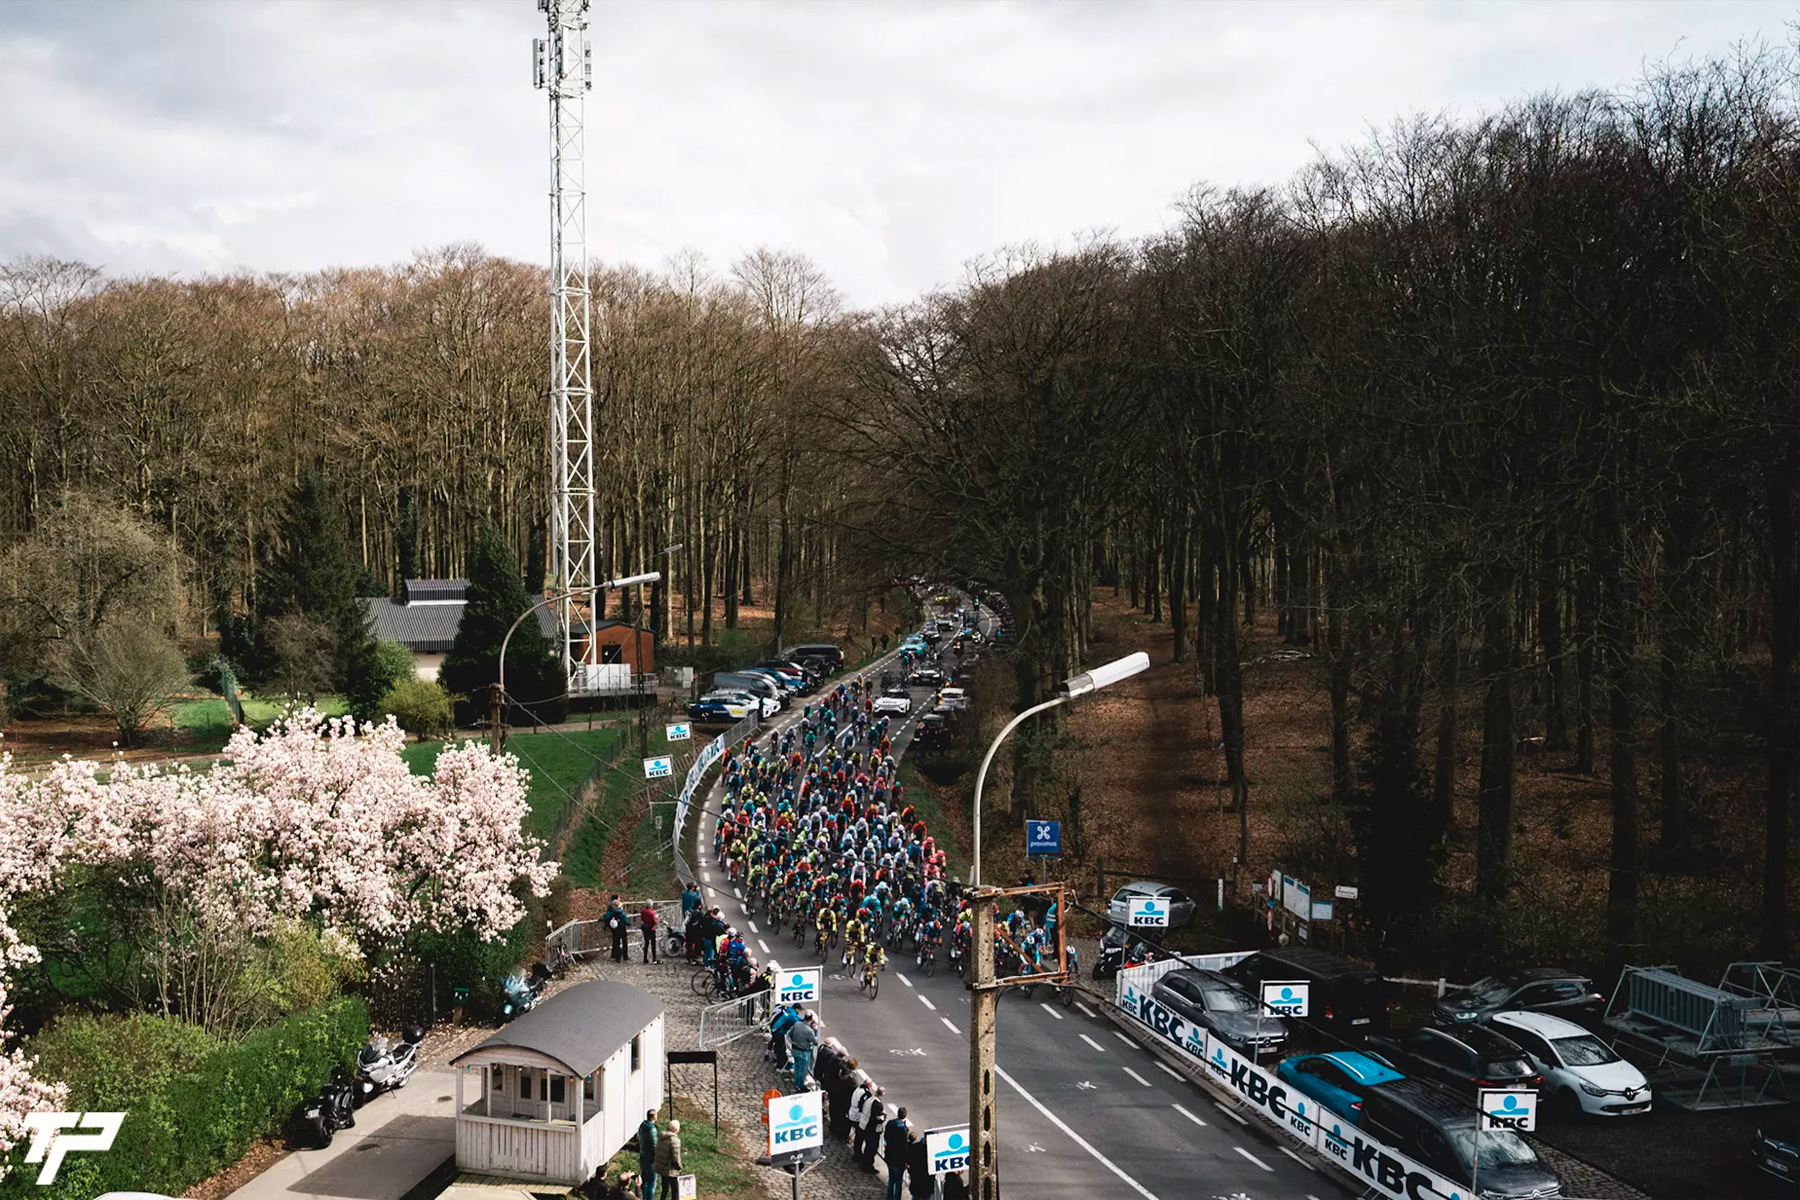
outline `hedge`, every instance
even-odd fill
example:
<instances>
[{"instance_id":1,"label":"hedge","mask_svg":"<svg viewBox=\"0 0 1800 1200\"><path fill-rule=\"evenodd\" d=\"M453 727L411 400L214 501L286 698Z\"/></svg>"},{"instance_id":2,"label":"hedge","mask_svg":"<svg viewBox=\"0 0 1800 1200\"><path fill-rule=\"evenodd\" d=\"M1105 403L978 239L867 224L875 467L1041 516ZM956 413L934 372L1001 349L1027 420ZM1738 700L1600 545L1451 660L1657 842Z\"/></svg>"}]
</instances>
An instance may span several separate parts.
<instances>
[{"instance_id":1,"label":"hedge","mask_svg":"<svg viewBox=\"0 0 1800 1200\"><path fill-rule=\"evenodd\" d=\"M326 1081L335 1066L348 1065L369 1034L367 1007L360 997L342 996L252 1032L234 1043L218 1044L189 1027L162 1017L78 1018L61 1023L26 1046L70 1085L70 1110L127 1112L115 1146L108 1153L69 1155L54 1186L36 1187L37 1167L22 1165L25 1146L15 1147L0 1196L88 1200L106 1191L153 1191L175 1195L240 1159L258 1139L283 1130L300 1104Z\"/></svg>"}]
</instances>

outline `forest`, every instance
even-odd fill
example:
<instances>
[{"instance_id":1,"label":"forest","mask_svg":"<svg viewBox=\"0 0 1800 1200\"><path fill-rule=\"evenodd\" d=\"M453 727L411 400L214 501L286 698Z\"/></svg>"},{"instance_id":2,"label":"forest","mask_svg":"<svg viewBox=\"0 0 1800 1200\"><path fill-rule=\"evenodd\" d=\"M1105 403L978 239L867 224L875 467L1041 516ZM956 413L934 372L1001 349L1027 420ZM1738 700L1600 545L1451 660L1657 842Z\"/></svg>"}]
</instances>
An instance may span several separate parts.
<instances>
[{"instance_id":1,"label":"forest","mask_svg":"<svg viewBox=\"0 0 1800 1200\"><path fill-rule=\"evenodd\" d=\"M625 574L677 542L646 618L666 643L709 646L750 596L774 609L774 641L835 622L851 630L898 573L975 580L1007 596L1018 626L1009 684L1020 707L1093 658L1094 589L1120 587L1173 634L1218 712L1219 745L1186 752L1219 757L1248 843L1243 654L1247 628L1272 611L1281 638L1311 651L1330 716L1330 802L1348 811L1369 915L1406 930L1442 899L1458 789L1474 790L1475 896L1503 904L1514 885L1518 758L1529 750L1606 779L1610 822L1605 941L1616 962L1638 947L1642 880L1707 870L1720 790L1751 786L1761 822L1757 925L1764 954L1785 956L1792 926L1791 821L1800 750L1800 83L1792 51L1748 50L1725 59L1664 66L1615 91L1534 95L1480 116L1411 116L1312 162L1279 188L1195 185L1158 236L1005 248L971 264L961 283L882 312L850 311L804 254L759 249L721 270L690 254L658 269L595 269L601 568ZM462 245L424 252L402 265L294 277L110 278L94 266L32 259L0 265L0 550L18 556L72 502L128 513L176 556L182 599L156 609L172 635L202 639L252 611L292 487L315 467L332 488L370 588L464 573L483 524L495 526L541 584L547 508L546 272ZM1033 797L1032 737L1017 747L1009 815L1022 818ZM1456 738L1469 721L1480 729L1477 777L1459 781ZM18 681L34 666L16 653L5 665Z\"/></svg>"}]
</instances>

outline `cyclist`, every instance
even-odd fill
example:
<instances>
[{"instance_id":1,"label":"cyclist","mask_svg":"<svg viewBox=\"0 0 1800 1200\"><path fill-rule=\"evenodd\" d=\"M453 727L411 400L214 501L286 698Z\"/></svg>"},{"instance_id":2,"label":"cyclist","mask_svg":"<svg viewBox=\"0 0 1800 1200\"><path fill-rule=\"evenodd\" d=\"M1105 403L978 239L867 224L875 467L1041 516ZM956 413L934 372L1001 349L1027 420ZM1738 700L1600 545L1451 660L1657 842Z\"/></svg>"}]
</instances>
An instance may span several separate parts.
<instances>
[{"instance_id":1,"label":"cyclist","mask_svg":"<svg viewBox=\"0 0 1800 1200\"><path fill-rule=\"evenodd\" d=\"M870 946L863 960L863 979L865 983L871 980L881 971L885 969L886 963L885 951L878 942Z\"/></svg>"},{"instance_id":2,"label":"cyclist","mask_svg":"<svg viewBox=\"0 0 1800 1200\"><path fill-rule=\"evenodd\" d=\"M852 914L844 929L844 947L843 964L847 966L862 955L868 935L868 928L859 911Z\"/></svg>"}]
</instances>

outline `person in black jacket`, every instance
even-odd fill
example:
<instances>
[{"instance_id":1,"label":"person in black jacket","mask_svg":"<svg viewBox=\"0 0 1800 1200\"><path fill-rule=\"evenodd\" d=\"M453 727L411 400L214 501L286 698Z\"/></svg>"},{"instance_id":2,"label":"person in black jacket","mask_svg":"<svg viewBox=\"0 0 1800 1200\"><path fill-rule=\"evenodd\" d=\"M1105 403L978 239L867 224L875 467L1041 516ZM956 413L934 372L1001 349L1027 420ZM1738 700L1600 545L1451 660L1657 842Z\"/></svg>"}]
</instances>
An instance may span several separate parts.
<instances>
[{"instance_id":1,"label":"person in black jacket","mask_svg":"<svg viewBox=\"0 0 1800 1200\"><path fill-rule=\"evenodd\" d=\"M942 1193L942 1200L968 1200L970 1194L961 1172L948 1172L941 1179Z\"/></svg>"},{"instance_id":2,"label":"person in black jacket","mask_svg":"<svg viewBox=\"0 0 1800 1200\"><path fill-rule=\"evenodd\" d=\"M931 1172L926 1146L917 1130L909 1134L907 1150L907 1172L910 1194L915 1200L928 1200L935 1194L935 1181Z\"/></svg>"},{"instance_id":3,"label":"person in black jacket","mask_svg":"<svg viewBox=\"0 0 1800 1200\"><path fill-rule=\"evenodd\" d=\"M883 1155L888 1178L887 1200L901 1200L905 1169L906 1152L911 1129L905 1106L899 1106L895 1117L886 1124L883 1136Z\"/></svg>"}]
</instances>

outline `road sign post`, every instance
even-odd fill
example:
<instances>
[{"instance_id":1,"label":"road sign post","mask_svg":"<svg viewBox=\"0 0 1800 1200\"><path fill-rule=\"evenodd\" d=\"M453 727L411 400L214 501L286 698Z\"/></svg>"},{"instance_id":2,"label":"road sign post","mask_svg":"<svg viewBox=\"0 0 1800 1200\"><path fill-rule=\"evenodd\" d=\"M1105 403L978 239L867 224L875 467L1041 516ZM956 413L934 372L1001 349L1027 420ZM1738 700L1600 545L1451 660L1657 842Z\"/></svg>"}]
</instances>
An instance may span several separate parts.
<instances>
[{"instance_id":1,"label":"road sign post","mask_svg":"<svg viewBox=\"0 0 1800 1200\"><path fill-rule=\"evenodd\" d=\"M1478 1090L1478 1105L1477 1122L1471 1160L1471 1194L1479 1197L1479 1159L1480 1137L1484 1130L1492 1131L1533 1132L1536 1126L1537 1091L1528 1089L1482 1089Z\"/></svg>"}]
</instances>

